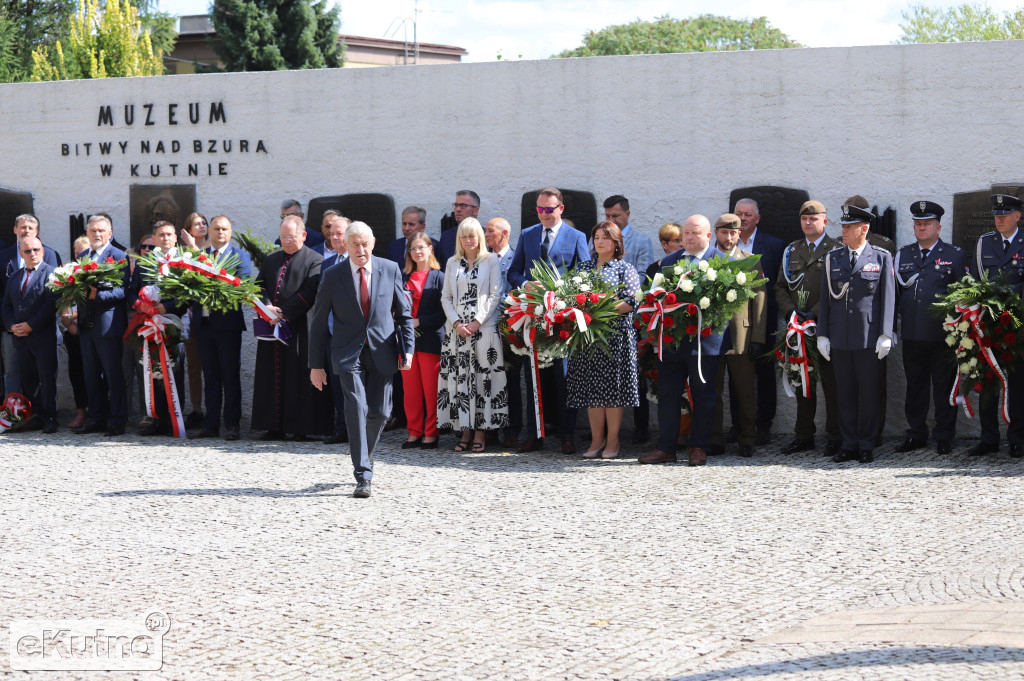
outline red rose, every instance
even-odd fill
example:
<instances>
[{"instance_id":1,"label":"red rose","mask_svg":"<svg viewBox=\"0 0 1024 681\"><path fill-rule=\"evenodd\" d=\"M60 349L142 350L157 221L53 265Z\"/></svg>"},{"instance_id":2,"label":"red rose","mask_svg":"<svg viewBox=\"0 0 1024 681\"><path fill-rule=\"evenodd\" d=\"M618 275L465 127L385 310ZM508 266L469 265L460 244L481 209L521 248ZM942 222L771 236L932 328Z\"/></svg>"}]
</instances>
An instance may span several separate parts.
<instances>
[{"instance_id":1,"label":"red rose","mask_svg":"<svg viewBox=\"0 0 1024 681\"><path fill-rule=\"evenodd\" d=\"M1012 332L1007 332L1004 336L1003 341L1009 346L1015 345L1017 342L1017 337L1016 333L1011 331Z\"/></svg>"},{"instance_id":2,"label":"red rose","mask_svg":"<svg viewBox=\"0 0 1024 681\"><path fill-rule=\"evenodd\" d=\"M569 331L563 330L559 332L559 337L564 340L565 340L569 339L570 335Z\"/></svg>"},{"instance_id":3,"label":"red rose","mask_svg":"<svg viewBox=\"0 0 1024 681\"><path fill-rule=\"evenodd\" d=\"M674 326L675 325L675 321L672 317L668 317L666 316L663 320L663 325L666 327L670 328Z\"/></svg>"},{"instance_id":4,"label":"red rose","mask_svg":"<svg viewBox=\"0 0 1024 681\"><path fill-rule=\"evenodd\" d=\"M649 372L649 376L654 380L657 380L658 376L658 372L656 369Z\"/></svg>"},{"instance_id":5,"label":"red rose","mask_svg":"<svg viewBox=\"0 0 1024 681\"><path fill-rule=\"evenodd\" d=\"M67 280L68 285L69 284L73 284L75 280L74 276L69 276Z\"/></svg>"},{"instance_id":6,"label":"red rose","mask_svg":"<svg viewBox=\"0 0 1024 681\"><path fill-rule=\"evenodd\" d=\"M648 312L643 312L641 315L641 319L644 324L646 324L650 322L651 314Z\"/></svg>"},{"instance_id":7,"label":"red rose","mask_svg":"<svg viewBox=\"0 0 1024 681\"><path fill-rule=\"evenodd\" d=\"M987 370L984 377L986 381L990 381L995 380L996 376L995 372L990 369L988 370Z\"/></svg>"},{"instance_id":8,"label":"red rose","mask_svg":"<svg viewBox=\"0 0 1024 681\"><path fill-rule=\"evenodd\" d=\"M991 338L986 336L979 339L979 343L982 348L988 348L992 347L993 342Z\"/></svg>"},{"instance_id":9,"label":"red rose","mask_svg":"<svg viewBox=\"0 0 1024 681\"><path fill-rule=\"evenodd\" d=\"M118 261L118 264L124 264L126 263L126 259L122 259Z\"/></svg>"},{"instance_id":10,"label":"red rose","mask_svg":"<svg viewBox=\"0 0 1024 681\"><path fill-rule=\"evenodd\" d=\"M677 299L673 292L669 292L665 298L665 303L670 305L676 303Z\"/></svg>"},{"instance_id":11,"label":"red rose","mask_svg":"<svg viewBox=\"0 0 1024 681\"><path fill-rule=\"evenodd\" d=\"M698 331L698 327L697 326L693 324L688 324L685 330L687 334L691 335L695 335Z\"/></svg>"},{"instance_id":12,"label":"red rose","mask_svg":"<svg viewBox=\"0 0 1024 681\"><path fill-rule=\"evenodd\" d=\"M634 320L634 324L637 329L641 329L643 326L643 325L640 320Z\"/></svg>"},{"instance_id":13,"label":"red rose","mask_svg":"<svg viewBox=\"0 0 1024 681\"><path fill-rule=\"evenodd\" d=\"M197 259L198 261L202 262L206 262L207 258L206 254L200 254Z\"/></svg>"},{"instance_id":14,"label":"red rose","mask_svg":"<svg viewBox=\"0 0 1024 681\"><path fill-rule=\"evenodd\" d=\"M999 318L999 322L1005 325L1007 325L1012 322L1012 315L1009 311L1005 311L1001 313Z\"/></svg>"},{"instance_id":15,"label":"red rose","mask_svg":"<svg viewBox=\"0 0 1024 681\"><path fill-rule=\"evenodd\" d=\"M690 315L696 315L698 312L698 308L696 304L690 303L687 307L687 313Z\"/></svg>"},{"instance_id":16,"label":"red rose","mask_svg":"<svg viewBox=\"0 0 1024 681\"><path fill-rule=\"evenodd\" d=\"M221 275L227 275L227 273L225 269L221 269L220 272Z\"/></svg>"},{"instance_id":17,"label":"red rose","mask_svg":"<svg viewBox=\"0 0 1024 681\"><path fill-rule=\"evenodd\" d=\"M978 382L974 384L974 391L980 393L983 391L983 384L980 382Z\"/></svg>"},{"instance_id":18,"label":"red rose","mask_svg":"<svg viewBox=\"0 0 1024 681\"><path fill-rule=\"evenodd\" d=\"M701 336L706 338L712 334L712 329L709 327L705 327L705 328L701 330Z\"/></svg>"},{"instance_id":19,"label":"red rose","mask_svg":"<svg viewBox=\"0 0 1024 681\"><path fill-rule=\"evenodd\" d=\"M1005 332L1005 328L1000 324L1001 325L997 325L993 332L997 335L1001 335Z\"/></svg>"},{"instance_id":20,"label":"red rose","mask_svg":"<svg viewBox=\"0 0 1024 681\"><path fill-rule=\"evenodd\" d=\"M508 341L514 345L518 344L518 338L515 334L512 333L508 334Z\"/></svg>"},{"instance_id":21,"label":"red rose","mask_svg":"<svg viewBox=\"0 0 1024 681\"><path fill-rule=\"evenodd\" d=\"M590 324L592 320L592 316L586 313L584 313L584 319L585 323Z\"/></svg>"},{"instance_id":22,"label":"red rose","mask_svg":"<svg viewBox=\"0 0 1024 681\"><path fill-rule=\"evenodd\" d=\"M106 261L108 264L112 264L116 262L115 261L113 257L108 256L106 259Z\"/></svg>"},{"instance_id":23,"label":"red rose","mask_svg":"<svg viewBox=\"0 0 1024 681\"><path fill-rule=\"evenodd\" d=\"M587 296L584 294L577 294L576 297L576 301L577 305L581 305L585 304L587 300Z\"/></svg>"},{"instance_id":24,"label":"red rose","mask_svg":"<svg viewBox=\"0 0 1024 681\"><path fill-rule=\"evenodd\" d=\"M982 331L986 330L986 325L984 321L980 321L978 322L978 326Z\"/></svg>"},{"instance_id":25,"label":"red rose","mask_svg":"<svg viewBox=\"0 0 1024 681\"><path fill-rule=\"evenodd\" d=\"M650 293L646 294L645 299L646 303L650 304L654 302L655 301L655 297L653 294Z\"/></svg>"},{"instance_id":26,"label":"red rose","mask_svg":"<svg viewBox=\"0 0 1024 681\"><path fill-rule=\"evenodd\" d=\"M1013 360L1013 353L1008 351L1004 351L1001 356L1001 361L1008 363Z\"/></svg>"},{"instance_id":27,"label":"red rose","mask_svg":"<svg viewBox=\"0 0 1024 681\"><path fill-rule=\"evenodd\" d=\"M561 312L557 312L555 315L555 323L559 324L564 323L565 319L565 314Z\"/></svg>"},{"instance_id":28,"label":"red rose","mask_svg":"<svg viewBox=\"0 0 1024 681\"><path fill-rule=\"evenodd\" d=\"M590 294L590 301L592 304L596 304L601 301L600 300L601 296L595 293L591 293L593 294Z\"/></svg>"}]
</instances>

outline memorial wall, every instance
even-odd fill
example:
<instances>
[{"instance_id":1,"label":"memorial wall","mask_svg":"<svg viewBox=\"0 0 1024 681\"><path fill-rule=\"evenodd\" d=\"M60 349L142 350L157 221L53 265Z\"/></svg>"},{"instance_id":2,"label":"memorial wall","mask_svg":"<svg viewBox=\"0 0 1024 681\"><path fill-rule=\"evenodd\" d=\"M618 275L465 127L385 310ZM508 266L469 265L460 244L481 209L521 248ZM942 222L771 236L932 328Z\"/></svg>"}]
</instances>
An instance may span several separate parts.
<instances>
[{"instance_id":1,"label":"memorial wall","mask_svg":"<svg viewBox=\"0 0 1024 681\"><path fill-rule=\"evenodd\" d=\"M1024 51L1014 41L622 57L365 69L200 75L0 85L0 237L8 241L13 215L30 208L41 218L43 239L67 255L70 237L84 216L104 210L113 216L117 240L132 244L153 218L181 219L194 208L208 214L227 213L236 224L270 236L276 231L281 200L294 197L305 205L319 197L344 197L350 213L368 218L384 243L395 233L397 212L410 203L425 206L435 236L458 188L475 189L482 197L481 217L507 216L519 234L524 195L548 184L575 190L582 207L616 192L630 197L634 226L653 235L660 224L698 211L714 217L728 209L733 190L756 188L765 206L767 230L794 235L793 197L804 191L836 212L846 196L861 194L882 211L895 207L897 239L903 243L912 236L906 206L920 197L940 202L951 212L960 193L965 234L985 229L984 207L970 194L1024 181L1018 130L1024 129L1024 90L1017 84L1024 67ZM955 222L947 216L944 237Z\"/></svg>"}]
</instances>

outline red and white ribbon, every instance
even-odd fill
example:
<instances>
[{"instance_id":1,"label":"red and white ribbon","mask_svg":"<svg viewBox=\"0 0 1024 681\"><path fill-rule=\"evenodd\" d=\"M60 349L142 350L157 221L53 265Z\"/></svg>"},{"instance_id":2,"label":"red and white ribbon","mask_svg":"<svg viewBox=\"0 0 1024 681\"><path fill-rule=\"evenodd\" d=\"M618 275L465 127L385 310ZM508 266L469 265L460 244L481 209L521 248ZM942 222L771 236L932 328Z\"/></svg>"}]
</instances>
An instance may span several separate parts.
<instances>
[{"instance_id":1,"label":"red and white ribbon","mask_svg":"<svg viewBox=\"0 0 1024 681\"><path fill-rule=\"evenodd\" d=\"M983 312L980 304L976 303L969 306L957 305L956 311L960 316L955 320L943 323L945 327L953 327L962 322L967 322L973 331L975 336L974 340L982 357L999 379L1000 383L999 412L1005 423L1009 424L1007 380L1006 374L1000 366L993 350L984 344L985 333L981 326L981 319ZM969 389L961 394L961 387L964 377L958 366L956 380L950 395L950 404L954 406L958 404L962 405L966 414L971 418L975 415L969 399ZM962 344L957 348L957 353L964 349Z\"/></svg>"},{"instance_id":2,"label":"red and white ribbon","mask_svg":"<svg viewBox=\"0 0 1024 681\"><path fill-rule=\"evenodd\" d=\"M800 369L799 373L801 381L801 395L805 398L810 398L812 382L810 376L811 363L807 348L807 337L816 335L816 321L810 320L800 323L795 312L790 317L785 337L784 352L776 351L775 355L783 363L784 379L784 389L788 397L796 396L788 379L789 365L794 364L799 365Z\"/></svg>"},{"instance_id":3,"label":"red and white ribbon","mask_svg":"<svg viewBox=\"0 0 1024 681\"><path fill-rule=\"evenodd\" d=\"M148 415L154 418L158 418L155 401L155 380L150 352L150 342L157 344L167 404L172 420L173 436L182 438L186 437L184 420L179 402L169 354L166 344L167 336L165 329L168 323L181 326L180 320L164 315L154 315L145 320L138 328L137 333L143 340L144 394Z\"/></svg>"}]
</instances>

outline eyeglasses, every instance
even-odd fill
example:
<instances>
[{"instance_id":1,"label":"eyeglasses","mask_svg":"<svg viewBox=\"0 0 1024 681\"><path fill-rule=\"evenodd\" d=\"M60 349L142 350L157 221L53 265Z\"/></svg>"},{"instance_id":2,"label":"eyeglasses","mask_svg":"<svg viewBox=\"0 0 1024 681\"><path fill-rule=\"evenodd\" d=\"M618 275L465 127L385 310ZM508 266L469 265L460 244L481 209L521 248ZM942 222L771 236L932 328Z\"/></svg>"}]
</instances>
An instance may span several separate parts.
<instances>
[{"instance_id":1,"label":"eyeglasses","mask_svg":"<svg viewBox=\"0 0 1024 681\"><path fill-rule=\"evenodd\" d=\"M400 224L404 227L405 226L415 227L421 224L417 221L410 222L404 221Z\"/></svg>"},{"instance_id":2,"label":"eyeglasses","mask_svg":"<svg viewBox=\"0 0 1024 681\"><path fill-rule=\"evenodd\" d=\"M283 221L285 218L294 216L297 217L301 217L301 213L282 213L281 212L280 217Z\"/></svg>"},{"instance_id":3,"label":"eyeglasses","mask_svg":"<svg viewBox=\"0 0 1024 681\"><path fill-rule=\"evenodd\" d=\"M432 248L431 246L419 245L420 246L411 247L409 252L417 252L428 251Z\"/></svg>"},{"instance_id":4,"label":"eyeglasses","mask_svg":"<svg viewBox=\"0 0 1024 681\"><path fill-rule=\"evenodd\" d=\"M549 214L553 213L557 209L562 207L561 205L553 207L545 207L537 206L536 209L539 214Z\"/></svg>"},{"instance_id":5,"label":"eyeglasses","mask_svg":"<svg viewBox=\"0 0 1024 681\"><path fill-rule=\"evenodd\" d=\"M21 253L25 254L29 254L41 252L44 249L40 248L32 248L30 249L23 249L22 248Z\"/></svg>"},{"instance_id":6,"label":"eyeglasses","mask_svg":"<svg viewBox=\"0 0 1024 681\"><path fill-rule=\"evenodd\" d=\"M472 204L462 203L453 203L453 208L465 210L466 209L478 207Z\"/></svg>"},{"instance_id":7,"label":"eyeglasses","mask_svg":"<svg viewBox=\"0 0 1024 681\"><path fill-rule=\"evenodd\" d=\"M140 251L153 249L156 246L153 244L141 244L140 243L139 248Z\"/></svg>"}]
</instances>

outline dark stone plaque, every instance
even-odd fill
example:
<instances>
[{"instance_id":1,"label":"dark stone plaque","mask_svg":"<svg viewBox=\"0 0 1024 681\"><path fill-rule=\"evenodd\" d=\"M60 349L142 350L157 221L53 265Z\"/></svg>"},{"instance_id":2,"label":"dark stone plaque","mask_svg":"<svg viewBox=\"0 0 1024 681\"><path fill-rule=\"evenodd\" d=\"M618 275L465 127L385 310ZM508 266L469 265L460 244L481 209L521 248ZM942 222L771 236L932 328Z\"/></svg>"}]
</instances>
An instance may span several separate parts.
<instances>
[{"instance_id":1,"label":"dark stone plaque","mask_svg":"<svg viewBox=\"0 0 1024 681\"><path fill-rule=\"evenodd\" d=\"M33 199L31 194L0 189L0 239L6 246L14 242L13 231L15 219L20 214L33 213Z\"/></svg>"},{"instance_id":2,"label":"dark stone plaque","mask_svg":"<svg viewBox=\"0 0 1024 681\"><path fill-rule=\"evenodd\" d=\"M563 221L571 224L577 229L585 234L589 240L591 231L598 221L597 204L594 194L588 191L559 188L563 195L564 210L562 216ZM540 223L536 209L536 201L540 191L533 191L523 194L521 205L521 219L520 230Z\"/></svg>"},{"instance_id":3,"label":"dark stone plaque","mask_svg":"<svg viewBox=\"0 0 1024 681\"><path fill-rule=\"evenodd\" d=\"M195 184L157 185L146 185L136 184L130 186L130 246L135 247L145 235L151 232L153 224L162 220L170 221L180 230L186 217L196 210ZM116 223L114 227L115 235L120 229Z\"/></svg>"},{"instance_id":4,"label":"dark stone plaque","mask_svg":"<svg viewBox=\"0 0 1024 681\"><path fill-rule=\"evenodd\" d=\"M396 237L396 217L394 200L390 195L378 193L358 193L317 197L310 200L307 212L307 231L314 231L319 234L324 211L332 208L339 211L343 216L352 220L365 222L373 231L376 241L373 253L381 257L386 255L388 246Z\"/></svg>"},{"instance_id":5,"label":"dark stone plaque","mask_svg":"<svg viewBox=\"0 0 1024 681\"><path fill-rule=\"evenodd\" d=\"M952 235L944 234L944 238L951 238L953 244L958 246L966 252L968 257L968 262L973 262L977 240L982 234L995 230L991 206L990 197L993 191L989 190L979 190L979 191L956 193L953 200Z\"/></svg>"},{"instance_id":6,"label":"dark stone plaque","mask_svg":"<svg viewBox=\"0 0 1024 681\"><path fill-rule=\"evenodd\" d=\"M733 190L730 195L729 210L734 212L737 201L746 198L752 199L757 202L761 217L757 228L781 239L787 244L802 237L802 231L800 227L799 210L803 203L810 199L806 190L772 186L758 186ZM708 216L713 225L718 216Z\"/></svg>"}]
</instances>

